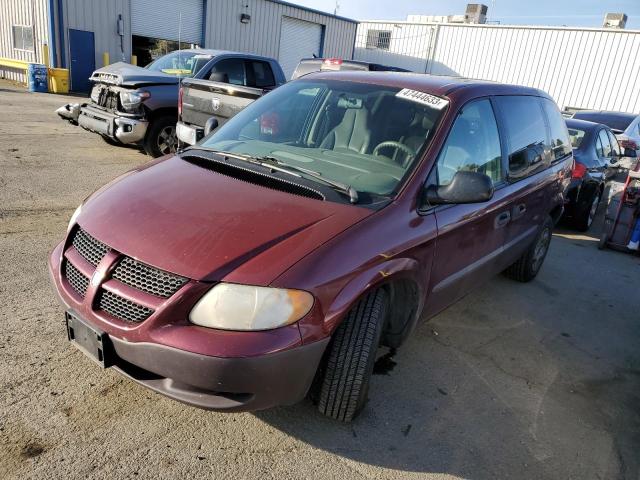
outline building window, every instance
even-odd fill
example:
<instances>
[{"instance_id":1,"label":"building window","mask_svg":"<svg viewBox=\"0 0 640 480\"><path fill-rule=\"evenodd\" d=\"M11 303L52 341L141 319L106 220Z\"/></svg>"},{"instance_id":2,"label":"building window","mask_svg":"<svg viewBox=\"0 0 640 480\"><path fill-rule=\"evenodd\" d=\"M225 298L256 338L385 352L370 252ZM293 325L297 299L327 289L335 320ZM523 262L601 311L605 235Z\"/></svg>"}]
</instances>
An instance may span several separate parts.
<instances>
[{"instance_id":1,"label":"building window","mask_svg":"<svg viewBox=\"0 0 640 480\"><path fill-rule=\"evenodd\" d=\"M391 31L383 30L368 30L367 32L366 49L376 49L389 50L390 44L391 35Z\"/></svg>"},{"instance_id":2,"label":"building window","mask_svg":"<svg viewBox=\"0 0 640 480\"><path fill-rule=\"evenodd\" d=\"M12 28L13 30L13 45L14 49L33 51L34 50L33 31L33 27L31 26L14 25Z\"/></svg>"}]
</instances>

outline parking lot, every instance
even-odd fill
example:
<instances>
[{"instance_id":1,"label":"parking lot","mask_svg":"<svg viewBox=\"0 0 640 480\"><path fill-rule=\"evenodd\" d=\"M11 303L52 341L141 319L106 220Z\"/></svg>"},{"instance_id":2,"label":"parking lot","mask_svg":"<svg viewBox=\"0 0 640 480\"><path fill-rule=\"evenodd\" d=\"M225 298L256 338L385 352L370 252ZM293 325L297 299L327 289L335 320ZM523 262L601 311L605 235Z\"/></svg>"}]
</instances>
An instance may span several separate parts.
<instances>
[{"instance_id":1,"label":"parking lot","mask_svg":"<svg viewBox=\"0 0 640 480\"><path fill-rule=\"evenodd\" d=\"M48 251L63 237L71 213L87 195L118 175L150 159L136 149L109 146L98 137L58 120L53 110L67 101L65 96L33 94L2 81L0 91L0 347L0 478L235 478L436 479L445 478L486 479L638 479L640 474L640 295L640 257L596 248L601 219L587 236L559 229L540 275L530 284L519 284L499 276L418 329L403 349L378 361L367 408L352 424L344 425L322 417L310 402L251 414L218 414L195 409L158 396L110 371L102 371L67 342L62 309L49 282L46 264Z\"/></svg>"}]
</instances>

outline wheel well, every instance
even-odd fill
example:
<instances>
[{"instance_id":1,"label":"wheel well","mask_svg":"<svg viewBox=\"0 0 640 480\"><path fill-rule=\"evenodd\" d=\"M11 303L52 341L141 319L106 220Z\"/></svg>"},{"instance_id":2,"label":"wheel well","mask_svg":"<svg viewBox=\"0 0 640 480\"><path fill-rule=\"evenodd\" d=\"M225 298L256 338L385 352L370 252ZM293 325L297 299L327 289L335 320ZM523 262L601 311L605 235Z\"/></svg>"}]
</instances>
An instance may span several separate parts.
<instances>
[{"instance_id":1,"label":"wheel well","mask_svg":"<svg viewBox=\"0 0 640 480\"><path fill-rule=\"evenodd\" d=\"M164 116L171 116L175 117L177 123L178 117L178 112L177 108L165 107L166 108L161 108L153 110L148 110L147 114L147 118L151 121L157 118Z\"/></svg>"},{"instance_id":2,"label":"wheel well","mask_svg":"<svg viewBox=\"0 0 640 480\"><path fill-rule=\"evenodd\" d=\"M415 323L419 304L418 289L417 285L411 280L396 280L386 284L382 287L387 291L389 299L389 305L387 318L385 323L381 341L383 345L393 348L399 347L410 333Z\"/></svg>"},{"instance_id":3,"label":"wheel well","mask_svg":"<svg viewBox=\"0 0 640 480\"><path fill-rule=\"evenodd\" d=\"M549 213L555 225L558 223L562 215L563 211L563 206L561 205L556 205L551 211L550 213Z\"/></svg>"}]
</instances>

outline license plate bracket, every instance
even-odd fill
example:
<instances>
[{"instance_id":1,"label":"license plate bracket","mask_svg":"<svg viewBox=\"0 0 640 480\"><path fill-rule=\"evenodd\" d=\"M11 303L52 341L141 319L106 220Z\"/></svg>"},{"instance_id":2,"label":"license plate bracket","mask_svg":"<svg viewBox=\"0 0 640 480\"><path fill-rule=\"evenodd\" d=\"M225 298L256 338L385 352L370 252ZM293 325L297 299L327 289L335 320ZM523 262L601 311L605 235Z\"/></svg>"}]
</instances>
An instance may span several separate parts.
<instances>
[{"instance_id":1,"label":"license plate bracket","mask_svg":"<svg viewBox=\"0 0 640 480\"><path fill-rule=\"evenodd\" d=\"M70 311L65 312L66 327L68 340L78 349L103 368L111 367L113 360L113 356L110 342L107 334L89 325Z\"/></svg>"}]
</instances>

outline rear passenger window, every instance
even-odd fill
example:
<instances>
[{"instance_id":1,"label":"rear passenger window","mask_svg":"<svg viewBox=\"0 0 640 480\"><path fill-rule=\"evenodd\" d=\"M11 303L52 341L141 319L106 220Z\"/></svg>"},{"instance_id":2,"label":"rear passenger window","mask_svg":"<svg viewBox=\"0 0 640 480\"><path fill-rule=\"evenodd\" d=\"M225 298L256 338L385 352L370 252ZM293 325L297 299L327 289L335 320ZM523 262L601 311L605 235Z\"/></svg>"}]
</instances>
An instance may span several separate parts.
<instances>
[{"instance_id":1,"label":"rear passenger window","mask_svg":"<svg viewBox=\"0 0 640 480\"><path fill-rule=\"evenodd\" d=\"M607 131L610 141L613 153L618 157L622 156L622 154L621 149L617 140L613 133L611 131Z\"/></svg>"},{"instance_id":2,"label":"rear passenger window","mask_svg":"<svg viewBox=\"0 0 640 480\"><path fill-rule=\"evenodd\" d=\"M275 81L271 66L267 62L259 61L247 61L248 69L248 86L259 88L267 88L275 86Z\"/></svg>"},{"instance_id":3,"label":"rear passenger window","mask_svg":"<svg viewBox=\"0 0 640 480\"><path fill-rule=\"evenodd\" d=\"M211 73L220 73L228 75L228 84L246 86L245 76L244 60L235 58L227 58L229 59L224 59L216 63L213 67Z\"/></svg>"},{"instance_id":4,"label":"rear passenger window","mask_svg":"<svg viewBox=\"0 0 640 480\"><path fill-rule=\"evenodd\" d=\"M494 184L500 182L503 178L501 150L498 129L490 100L478 100L464 106L458 115L437 161L437 180L439 185L448 185L457 171L478 171L486 174L493 180Z\"/></svg>"},{"instance_id":5,"label":"rear passenger window","mask_svg":"<svg viewBox=\"0 0 640 480\"><path fill-rule=\"evenodd\" d=\"M549 123L550 131L550 148L552 157L551 161L559 160L570 154L572 151L572 147L568 133L566 123L554 102L547 99L542 99L542 104Z\"/></svg>"},{"instance_id":6,"label":"rear passenger window","mask_svg":"<svg viewBox=\"0 0 640 480\"><path fill-rule=\"evenodd\" d=\"M503 117L509 146L508 155L508 161L509 177L515 179L523 178L539 171L548 165L549 159L545 151L545 146L547 142L547 130L540 99L533 96L504 96L495 98Z\"/></svg>"},{"instance_id":7,"label":"rear passenger window","mask_svg":"<svg viewBox=\"0 0 640 480\"><path fill-rule=\"evenodd\" d=\"M599 131L599 139L602 150L598 152L601 157L608 158L612 156L611 154L612 150L611 144L606 130L603 129Z\"/></svg>"}]
</instances>

